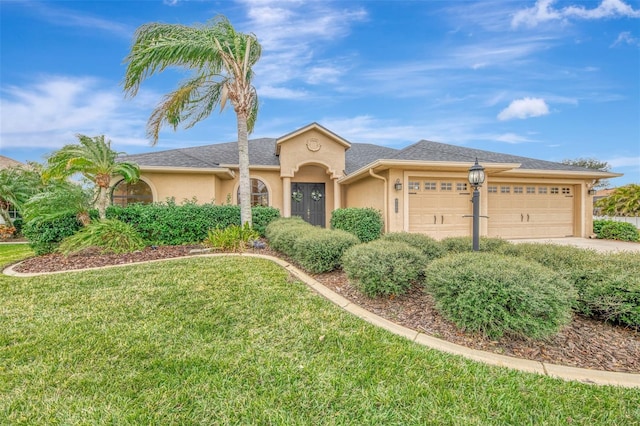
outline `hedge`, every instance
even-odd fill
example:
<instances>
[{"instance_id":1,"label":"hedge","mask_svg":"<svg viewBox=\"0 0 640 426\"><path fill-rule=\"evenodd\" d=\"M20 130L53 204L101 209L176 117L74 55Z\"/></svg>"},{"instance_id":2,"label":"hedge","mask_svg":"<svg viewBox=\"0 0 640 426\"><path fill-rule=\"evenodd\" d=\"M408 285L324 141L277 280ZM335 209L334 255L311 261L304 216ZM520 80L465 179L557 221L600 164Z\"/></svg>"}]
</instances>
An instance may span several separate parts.
<instances>
[{"instance_id":1,"label":"hedge","mask_svg":"<svg viewBox=\"0 0 640 426\"><path fill-rule=\"evenodd\" d=\"M493 253L462 253L435 260L428 265L425 271L425 286L433 294L437 309L446 317L462 329L483 334L497 339L505 334L512 336L528 338L543 338L555 333L572 319L572 307L575 303L576 294L571 284L555 272L534 262Z\"/></svg>"},{"instance_id":2,"label":"hedge","mask_svg":"<svg viewBox=\"0 0 640 426\"><path fill-rule=\"evenodd\" d=\"M408 245L417 249L425 256L428 261L444 256L446 253L441 243L429 236L422 234L403 232L396 232L394 233L390 233L383 235L381 239L385 241L400 242L406 243Z\"/></svg>"},{"instance_id":3,"label":"hedge","mask_svg":"<svg viewBox=\"0 0 640 426\"><path fill-rule=\"evenodd\" d=\"M383 220L380 212L372 208L341 208L333 211L330 223L332 228L347 231L357 236L361 242L368 242L380 238L383 227Z\"/></svg>"},{"instance_id":4,"label":"hedge","mask_svg":"<svg viewBox=\"0 0 640 426\"><path fill-rule=\"evenodd\" d=\"M443 248L449 253L460 253L471 252L473 249L473 242L471 237L447 237L441 241ZM483 252L499 252L506 246L512 245L510 242L499 238L481 237L479 240L479 250Z\"/></svg>"},{"instance_id":5,"label":"hedge","mask_svg":"<svg viewBox=\"0 0 640 426\"><path fill-rule=\"evenodd\" d=\"M599 239L608 239L626 241L640 241L640 231L631 223L608 220L594 220L593 227L594 232Z\"/></svg>"},{"instance_id":6,"label":"hedge","mask_svg":"<svg viewBox=\"0 0 640 426\"><path fill-rule=\"evenodd\" d=\"M349 248L360 243L357 237L345 231L339 230L333 230L318 228L314 228L310 231L302 232L296 240L293 247L293 253L292 257L307 271L313 273L318 273L329 272L340 267L343 254Z\"/></svg>"},{"instance_id":7,"label":"hedge","mask_svg":"<svg viewBox=\"0 0 640 426\"><path fill-rule=\"evenodd\" d=\"M177 245L202 242L208 235L209 230L218 228L225 228L231 225L240 225L240 207L236 205L222 205L206 204L198 205L191 201L179 206L171 200L165 203L141 204L133 204L125 207L111 206L107 209L107 218L114 218L130 224L150 243L158 245ZM253 228L263 236L267 224L279 216L279 211L273 207L252 207Z\"/></svg>"},{"instance_id":8,"label":"hedge","mask_svg":"<svg viewBox=\"0 0 640 426\"><path fill-rule=\"evenodd\" d=\"M32 220L24 223L22 230L22 234L29 242L30 246L36 255L42 255L54 252L58 247L64 238L72 236L83 227L82 223L78 221L77 216L72 213L49 220ZM96 220L98 216L97 211L90 211L91 220Z\"/></svg>"},{"instance_id":9,"label":"hedge","mask_svg":"<svg viewBox=\"0 0 640 426\"><path fill-rule=\"evenodd\" d=\"M378 240L348 248L342 259L343 269L353 285L369 297L399 295L405 293L412 284L420 279L427 260L419 250L403 242Z\"/></svg>"}]
</instances>

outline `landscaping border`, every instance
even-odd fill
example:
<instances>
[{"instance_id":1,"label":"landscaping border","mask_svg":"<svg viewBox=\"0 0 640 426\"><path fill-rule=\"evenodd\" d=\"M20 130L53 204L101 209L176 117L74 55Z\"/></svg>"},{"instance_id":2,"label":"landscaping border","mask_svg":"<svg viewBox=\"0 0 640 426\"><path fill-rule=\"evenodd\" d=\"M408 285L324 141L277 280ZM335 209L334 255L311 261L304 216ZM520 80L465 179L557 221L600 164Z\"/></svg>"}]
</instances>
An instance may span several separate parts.
<instances>
[{"instance_id":1,"label":"landscaping border","mask_svg":"<svg viewBox=\"0 0 640 426\"><path fill-rule=\"evenodd\" d=\"M570 381L576 381L589 384L618 386L630 388L640 388L640 374L585 369L516 358L468 348L464 346L456 344L401 326L364 309L326 287L306 273L285 260L273 256L251 253L221 253L217 254L198 254L190 257L245 256L266 259L278 264L319 294L346 311L374 325L427 347L437 350L494 366L503 367L525 372L539 374ZM13 268L21 263L17 263L4 269L3 274L16 277L29 277L52 274L68 273L165 261L170 260L184 259L185 257L172 258L67 271L60 271L48 273L18 273Z\"/></svg>"}]
</instances>

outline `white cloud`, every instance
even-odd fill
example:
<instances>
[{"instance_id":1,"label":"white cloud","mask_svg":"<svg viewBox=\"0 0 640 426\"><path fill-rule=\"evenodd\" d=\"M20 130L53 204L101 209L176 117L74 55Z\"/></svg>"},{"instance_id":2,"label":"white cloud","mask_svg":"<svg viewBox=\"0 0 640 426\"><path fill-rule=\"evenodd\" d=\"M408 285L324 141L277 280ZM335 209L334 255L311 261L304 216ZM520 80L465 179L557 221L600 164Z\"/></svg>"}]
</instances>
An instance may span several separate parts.
<instances>
[{"instance_id":1,"label":"white cloud","mask_svg":"<svg viewBox=\"0 0 640 426\"><path fill-rule=\"evenodd\" d=\"M612 43L611 47L615 47L621 45L625 45L640 46L640 39L633 37L631 33L629 32L623 32L618 35L618 36L616 40Z\"/></svg>"},{"instance_id":2,"label":"white cloud","mask_svg":"<svg viewBox=\"0 0 640 426\"><path fill-rule=\"evenodd\" d=\"M260 93L262 97L269 97L273 94L280 99L285 89L277 90L280 86L297 81L309 84L336 84L340 77L349 69L349 61L344 58L339 59L340 67L323 64L317 65L325 46L340 40L349 34L353 24L367 19L367 12L359 7L344 6L326 2L306 2L295 0L287 1L243 0L239 2L246 6L249 21L243 25L249 31L255 33L263 48L262 56L255 68L258 84L271 89ZM295 98L302 94L310 94L302 90L294 90Z\"/></svg>"},{"instance_id":3,"label":"white cloud","mask_svg":"<svg viewBox=\"0 0 640 426\"><path fill-rule=\"evenodd\" d=\"M510 105L498 114L497 118L502 121L513 119L524 119L526 118L540 116L549 114L549 109L544 99L538 98L524 98L512 101Z\"/></svg>"},{"instance_id":4,"label":"white cloud","mask_svg":"<svg viewBox=\"0 0 640 426\"><path fill-rule=\"evenodd\" d=\"M511 144L515 144L528 142L532 142L532 140L524 136L518 135L514 133L506 133L504 134L498 135L496 138L497 141L503 142Z\"/></svg>"},{"instance_id":5,"label":"white cloud","mask_svg":"<svg viewBox=\"0 0 640 426\"><path fill-rule=\"evenodd\" d=\"M135 29L119 22L100 18L87 13L79 12L75 10L66 9L41 2L28 2L27 5L37 11L42 18L48 22L55 25L87 29L92 31L101 30L120 37L130 39Z\"/></svg>"},{"instance_id":6,"label":"white cloud","mask_svg":"<svg viewBox=\"0 0 640 426\"><path fill-rule=\"evenodd\" d=\"M8 86L3 88L0 100L0 144L3 148L47 148L54 151L65 144L74 142L76 132L92 136L104 134L114 142L114 149L119 150L118 146L131 145L149 145L144 135L146 120L151 106L145 102L149 99L159 97L143 93L142 98L129 102L124 101L120 87L105 88L105 83L93 78L83 77L70 78L58 76L46 76L39 81L27 86Z\"/></svg>"},{"instance_id":7,"label":"white cloud","mask_svg":"<svg viewBox=\"0 0 640 426\"><path fill-rule=\"evenodd\" d=\"M512 18L511 25L514 29L520 26L530 27L534 27L539 24L551 21L566 21L572 18L589 20L606 18L623 17L636 18L640 17L640 10L636 10L631 6L620 0L602 0L598 6L589 10L583 6L570 6L559 9L552 7L556 0L538 0L534 6L516 12Z\"/></svg>"}]
</instances>

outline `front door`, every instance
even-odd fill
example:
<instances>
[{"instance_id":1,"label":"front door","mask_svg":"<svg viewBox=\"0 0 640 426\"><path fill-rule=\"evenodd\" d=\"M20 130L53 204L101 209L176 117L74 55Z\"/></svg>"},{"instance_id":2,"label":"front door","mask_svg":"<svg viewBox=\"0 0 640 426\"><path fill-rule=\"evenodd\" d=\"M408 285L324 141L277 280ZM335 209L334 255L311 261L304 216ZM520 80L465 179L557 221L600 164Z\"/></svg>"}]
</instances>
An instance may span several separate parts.
<instances>
[{"instance_id":1,"label":"front door","mask_svg":"<svg viewBox=\"0 0 640 426\"><path fill-rule=\"evenodd\" d=\"M301 217L307 222L313 225L325 227L325 183L292 183L291 192L292 196L291 209L291 215Z\"/></svg>"}]
</instances>

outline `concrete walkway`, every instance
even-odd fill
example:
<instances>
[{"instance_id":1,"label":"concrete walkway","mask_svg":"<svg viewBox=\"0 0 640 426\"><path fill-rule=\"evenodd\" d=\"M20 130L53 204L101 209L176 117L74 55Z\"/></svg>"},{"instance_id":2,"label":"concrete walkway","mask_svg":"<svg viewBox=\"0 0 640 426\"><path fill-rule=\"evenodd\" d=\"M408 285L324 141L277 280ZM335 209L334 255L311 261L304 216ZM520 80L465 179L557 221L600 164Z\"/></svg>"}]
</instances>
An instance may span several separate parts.
<instances>
[{"instance_id":1,"label":"concrete walkway","mask_svg":"<svg viewBox=\"0 0 640 426\"><path fill-rule=\"evenodd\" d=\"M513 239L508 241L515 243L548 243L560 245L568 245L580 248L594 250L600 252L621 252L625 251L632 252L640 252L640 243L636 242L627 242L611 240L593 239L574 237L566 237L564 238L530 239Z\"/></svg>"},{"instance_id":2,"label":"concrete walkway","mask_svg":"<svg viewBox=\"0 0 640 426\"><path fill-rule=\"evenodd\" d=\"M495 366L504 367L530 373L535 373L570 381L578 381L583 383L603 385L610 385L633 388L640 388L640 374L592 370L558 365L506 356L469 348L446 341L399 325L364 309L326 287L298 268L286 261L275 257L265 255L248 253L240 254L208 254L198 255L194 257L233 256L246 256L267 259L281 266L321 295L346 311L374 325L427 347L476 361ZM17 277L29 277L46 274L24 274L16 272L13 268L18 264L5 268L4 274ZM152 261L139 263L152 263L165 261L169 259L161 259ZM128 264L108 266L113 267L130 266L136 264ZM78 272L75 270L56 273Z\"/></svg>"}]
</instances>

